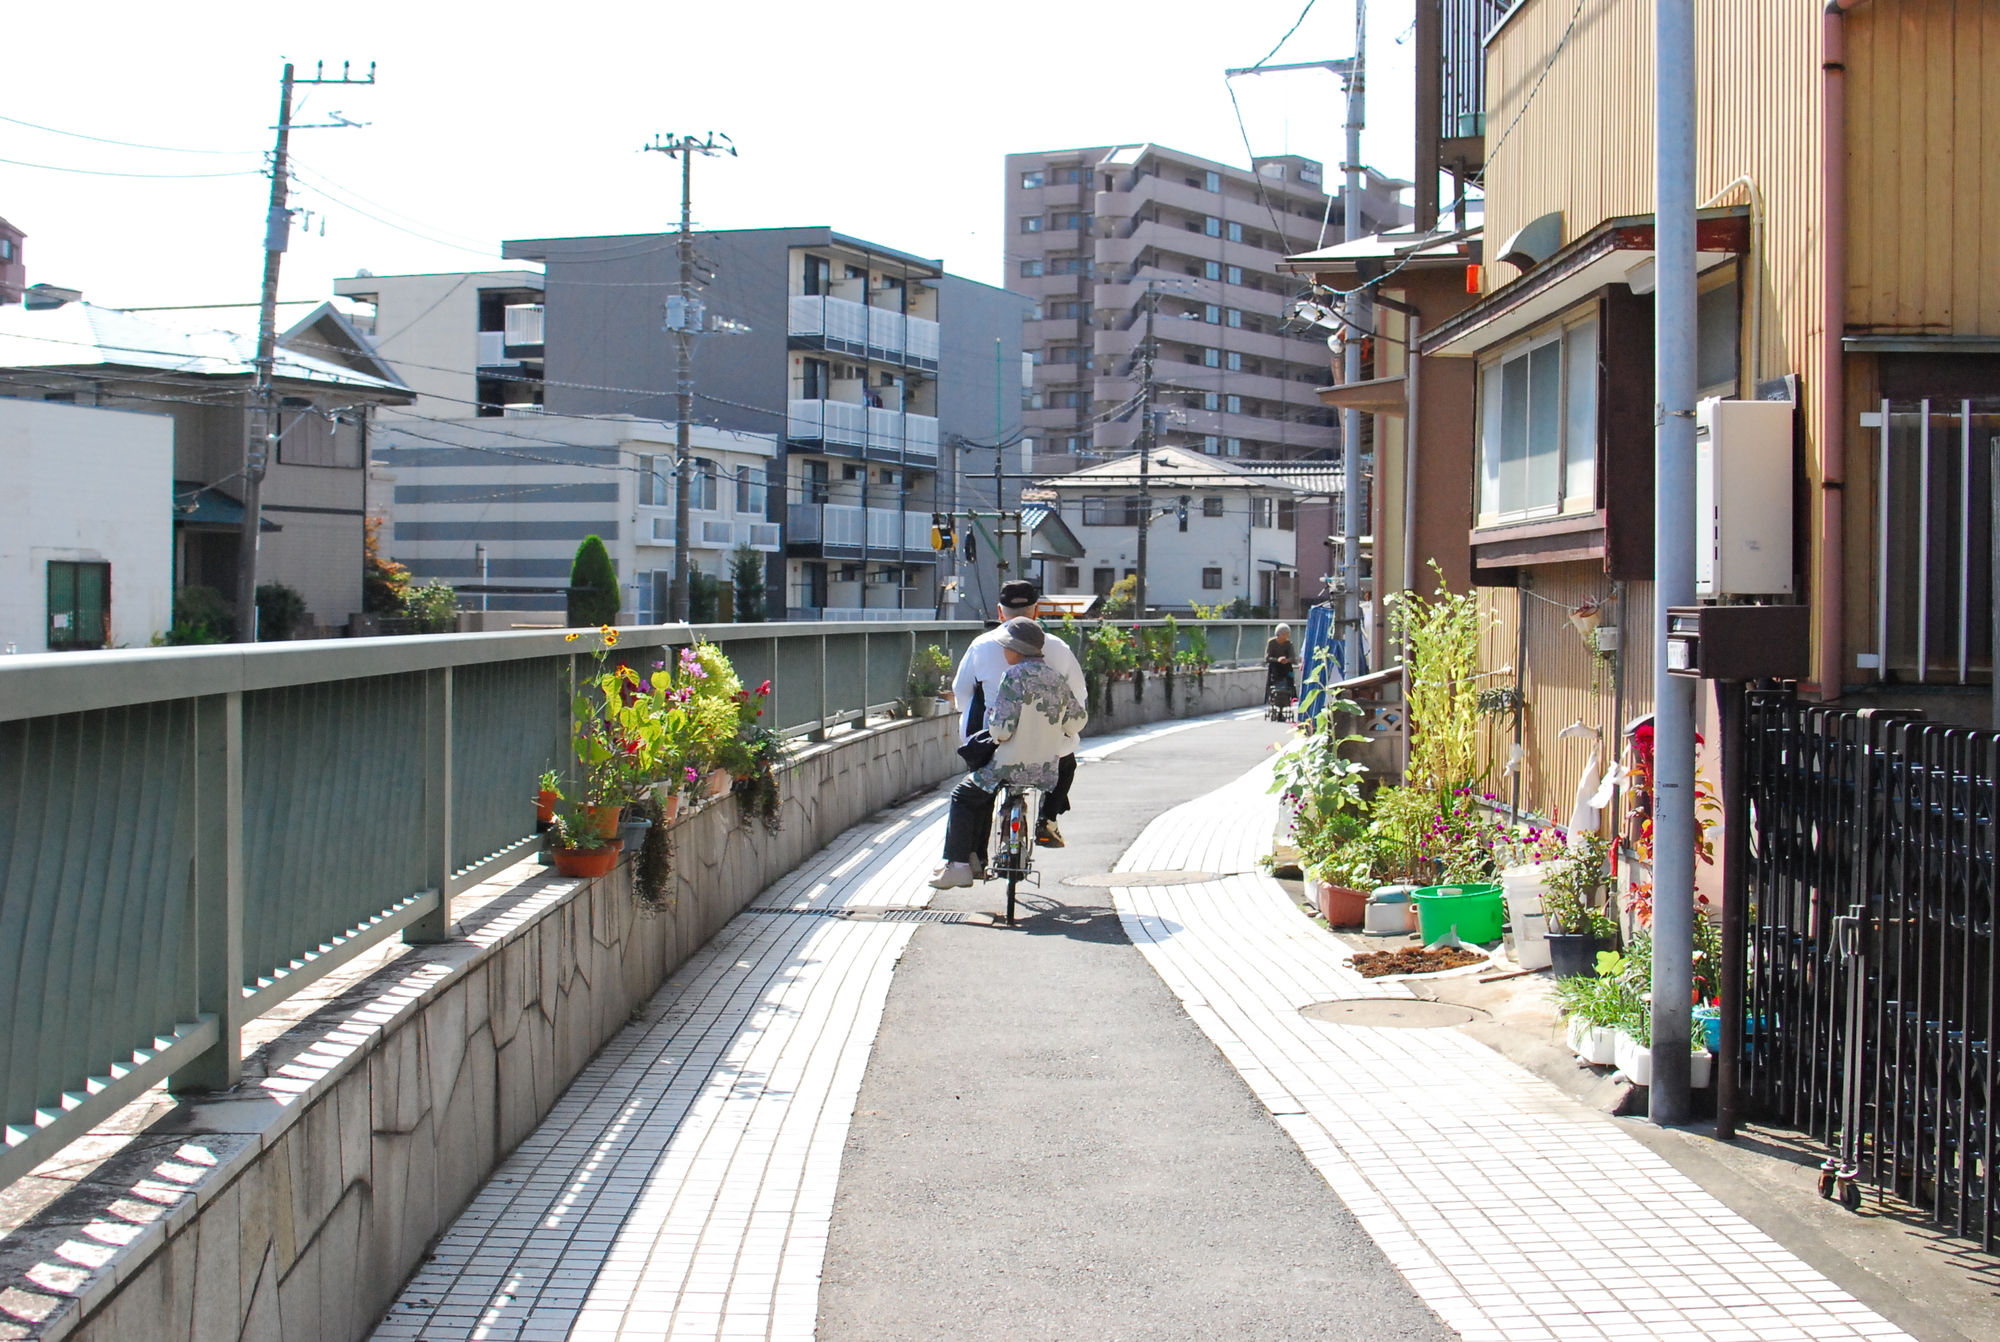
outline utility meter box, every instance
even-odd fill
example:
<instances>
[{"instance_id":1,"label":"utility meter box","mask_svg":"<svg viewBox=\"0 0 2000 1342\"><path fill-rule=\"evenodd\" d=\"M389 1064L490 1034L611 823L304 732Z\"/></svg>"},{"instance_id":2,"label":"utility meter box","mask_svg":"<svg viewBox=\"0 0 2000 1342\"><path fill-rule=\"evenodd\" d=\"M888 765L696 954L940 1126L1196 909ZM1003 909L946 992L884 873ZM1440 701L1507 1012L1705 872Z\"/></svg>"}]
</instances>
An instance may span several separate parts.
<instances>
[{"instance_id":1,"label":"utility meter box","mask_svg":"<svg viewBox=\"0 0 2000 1342\"><path fill-rule=\"evenodd\" d=\"M1733 681L1802 680L1809 675L1810 608L1803 605L1671 606L1666 610L1665 655L1668 675Z\"/></svg>"},{"instance_id":2,"label":"utility meter box","mask_svg":"<svg viewBox=\"0 0 2000 1342\"><path fill-rule=\"evenodd\" d=\"M1703 597L1792 594L1793 587L1792 483L1793 479L1793 406L1787 402L1710 399L1699 401L1696 413L1696 594Z\"/></svg>"}]
</instances>

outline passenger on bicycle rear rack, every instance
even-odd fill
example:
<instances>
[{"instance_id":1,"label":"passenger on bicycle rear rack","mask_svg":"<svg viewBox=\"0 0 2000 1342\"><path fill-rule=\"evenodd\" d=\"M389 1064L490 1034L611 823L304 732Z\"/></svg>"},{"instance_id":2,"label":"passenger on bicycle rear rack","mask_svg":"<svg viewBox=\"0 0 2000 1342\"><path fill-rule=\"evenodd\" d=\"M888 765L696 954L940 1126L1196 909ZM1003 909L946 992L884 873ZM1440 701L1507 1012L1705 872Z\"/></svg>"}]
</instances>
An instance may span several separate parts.
<instances>
[{"instance_id":1,"label":"passenger on bicycle rear rack","mask_svg":"<svg viewBox=\"0 0 2000 1342\"><path fill-rule=\"evenodd\" d=\"M944 846L944 866L929 884L940 891L973 884L975 859L983 874L996 792L1007 784L1050 790L1059 782L1059 760L1075 752L1088 712L1065 676L1043 657L1047 636L1033 620L1023 617L1007 621L993 639L1003 653L1006 669L987 715L984 732L975 732L963 751L970 762L989 747L992 753L954 790Z\"/></svg>"},{"instance_id":2,"label":"passenger on bicycle rear rack","mask_svg":"<svg viewBox=\"0 0 2000 1342\"><path fill-rule=\"evenodd\" d=\"M1276 626L1273 636L1267 641L1265 659L1267 675L1266 688L1266 703L1277 708L1288 707L1297 700L1296 670L1297 652L1291 640L1290 626L1282 623Z\"/></svg>"},{"instance_id":3,"label":"passenger on bicycle rear rack","mask_svg":"<svg viewBox=\"0 0 2000 1342\"><path fill-rule=\"evenodd\" d=\"M967 649L954 676L951 691L961 719L961 741L969 739L986 725L985 706L993 703L1008 665L997 642L999 626L979 635ZM1070 791L1076 771L1076 756L1072 752L1060 759L1057 783L1044 795L1036 827L1035 842L1044 847L1064 847L1057 819L1070 809ZM1067 680L1079 702L1088 703L1087 683L1079 659L1060 637L1045 633L1044 660ZM1001 585L996 616L1000 626L1017 617L1032 617L1042 594L1033 582L1014 579Z\"/></svg>"}]
</instances>

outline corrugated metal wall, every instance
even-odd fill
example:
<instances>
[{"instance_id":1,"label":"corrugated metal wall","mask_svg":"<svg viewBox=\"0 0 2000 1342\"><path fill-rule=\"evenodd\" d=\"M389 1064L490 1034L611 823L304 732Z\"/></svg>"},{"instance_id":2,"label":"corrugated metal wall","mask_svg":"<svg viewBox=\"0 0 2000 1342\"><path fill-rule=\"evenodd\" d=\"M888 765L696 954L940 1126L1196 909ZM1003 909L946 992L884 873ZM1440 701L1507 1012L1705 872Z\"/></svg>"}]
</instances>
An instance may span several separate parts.
<instances>
[{"instance_id":1,"label":"corrugated metal wall","mask_svg":"<svg viewBox=\"0 0 2000 1342\"><path fill-rule=\"evenodd\" d=\"M2000 334L2000 220L2000 6L1989 0L1900 0L1856 8L1847 19L1850 248L1847 315L1850 329L1930 334Z\"/></svg>"},{"instance_id":2,"label":"corrugated metal wall","mask_svg":"<svg viewBox=\"0 0 2000 1342\"><path fill-rule=\"evenodd\" d=\"M1523 722L1522 810L1566 822L1597 739L1560 736L1574 722L1601 731L1604 748L1599 768L1607 768L1621 746L1619 734L1624 722L1651 710L1652 584L1624 583L1622 594L1593 560L1536 569L1533 587L1525 593L1499 588L1480 589L1486 621L1481 660L1483 672L1514 666L1527 701ZM1603 623L1621 628L1621 651L1611 659L1594 659L1568 615L1589 596L1608 602ZM1491 766L1485 789L1511 804L1511 778L1502 771L1512 743L1511 721L1500 720L1484 733L1484 762ZM1484 686L1502 687L1517 683L1515 675L1487 675ZM1525 607L1526 657L1521 657L1520 620Z\"/></svg>"}]
</instances>

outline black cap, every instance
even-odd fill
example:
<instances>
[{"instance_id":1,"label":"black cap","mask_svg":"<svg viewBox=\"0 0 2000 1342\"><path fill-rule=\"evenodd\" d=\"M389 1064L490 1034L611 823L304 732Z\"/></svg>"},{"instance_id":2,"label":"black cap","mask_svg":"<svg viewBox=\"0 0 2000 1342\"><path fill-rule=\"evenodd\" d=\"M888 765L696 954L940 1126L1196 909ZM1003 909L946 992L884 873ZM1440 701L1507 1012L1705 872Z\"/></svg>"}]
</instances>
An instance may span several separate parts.
<instances>
[{"instance_id":1,"label":"black cap","mask_svg":"<svg viewBox=\"0 0 2000 1342\"><path fill-rule=\"evenodd\" d=\"M1033 582L1022 580L1014 580L1003 584L1000 589L999 604L1005 609L1024 609L1033 606L1039 602L1041 595L1039 590Z\"/></svg>"}]
</instances>

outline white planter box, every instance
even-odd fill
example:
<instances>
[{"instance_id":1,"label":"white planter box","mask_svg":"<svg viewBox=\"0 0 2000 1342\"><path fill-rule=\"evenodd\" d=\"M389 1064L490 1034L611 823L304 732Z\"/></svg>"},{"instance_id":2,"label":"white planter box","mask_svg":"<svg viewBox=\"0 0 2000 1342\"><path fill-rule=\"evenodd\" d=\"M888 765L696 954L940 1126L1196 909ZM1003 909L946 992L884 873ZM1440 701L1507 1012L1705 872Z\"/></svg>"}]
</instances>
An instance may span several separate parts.
<instances>
[{"instance_id":1,"label":"white planter box","mask_svg":"<svg viewBox=\"0 0 2000 1342\"><path fill-rule=\"evenodd\" d=\"M1650 1086L1652 1063L1650 1051L1624 1032L1619 1030L1616 1034L1614 1056L1615 1066L1634 1084L1640 1086Z\"/></svg>"},{"instance_id":2,"label":"white planter box","mask_svg":"<svg viewBox=\"0 0 2000 1342\"><path fill-rule=\"evenodd\" d=\"M1704 1050L1692 1054L1690 1061L1690 1084L1692 1089L1704 1089L1712 1083L1714 1059L1714 1055Z\"/></svg>"},{"instance_id":3,"label":"white planter box","mask_svg":"<svg viewBox=\"0 0 2000 1342\"><path fill-rule=\"evenodd\" d=\"M1571 1049L1583 1062L1598 1066L1611 1065L1615 1059L1615 1048L1618 1032L1605 1027L1595 1026L1572 1016L1568 1026L1568 1042Z\"/></svg>"}]
</instances>

